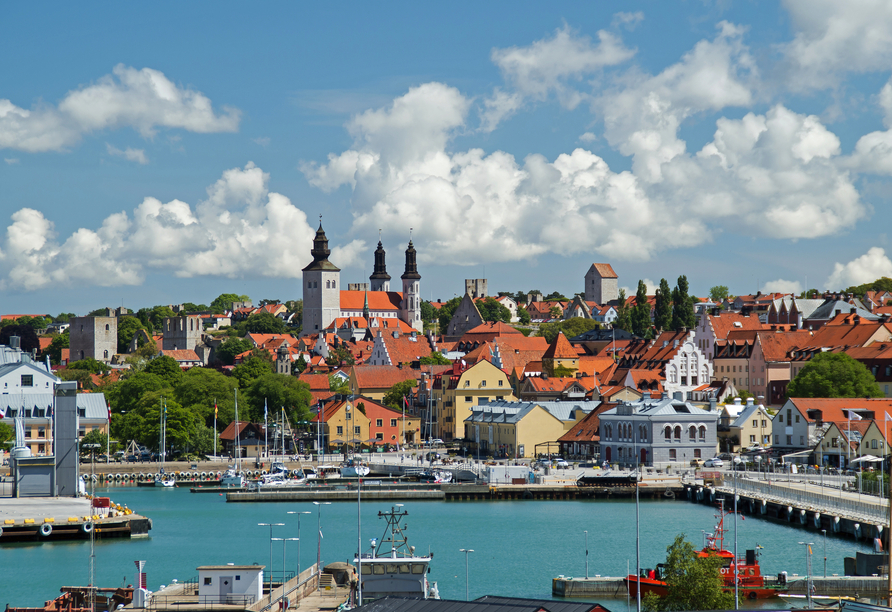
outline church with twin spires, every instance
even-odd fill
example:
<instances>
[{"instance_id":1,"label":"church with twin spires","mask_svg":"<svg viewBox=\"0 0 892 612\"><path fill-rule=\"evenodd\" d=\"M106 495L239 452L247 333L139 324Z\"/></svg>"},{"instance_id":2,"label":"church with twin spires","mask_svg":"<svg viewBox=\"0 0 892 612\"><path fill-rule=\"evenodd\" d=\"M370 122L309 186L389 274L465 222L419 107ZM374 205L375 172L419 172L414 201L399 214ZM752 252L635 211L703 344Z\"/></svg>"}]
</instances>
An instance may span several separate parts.
<instances>
[{"instance_id":1,"label":"church with twin spires","mask_svg":"<svg viewBox=\"0 0 892 612\"><path fill-rule=\"evenodd\" d=\"M316 334L326 329L339 318L362 317L368 319L377 317L398 319L417 332L423 331L420 307L420 275L417 270L416 251L410 239L406 253L405 270L401 277L402 283L402 292L390 291L390 277L387 273L383 245L379 239L375 255L375 263L368 290L343 290L340 279L340 269L329 261L330 249L321 222L314 239L311 254L314 260L303 269L303 314L301 335Z\"/></svg>"}]
</instances>

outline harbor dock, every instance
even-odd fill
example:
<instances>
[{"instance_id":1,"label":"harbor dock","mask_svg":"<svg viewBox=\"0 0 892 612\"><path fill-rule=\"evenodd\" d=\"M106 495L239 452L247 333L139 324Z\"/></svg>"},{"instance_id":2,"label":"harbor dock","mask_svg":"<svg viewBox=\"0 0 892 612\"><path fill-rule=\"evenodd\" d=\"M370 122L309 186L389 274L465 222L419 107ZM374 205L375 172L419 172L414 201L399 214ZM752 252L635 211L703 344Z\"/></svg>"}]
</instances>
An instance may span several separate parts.
<instances>
[{"instance_id":1,"label":"harbor dock","mask_svg":"<svg viewBox=\"0 0 892 612\"><path fill-rule=\"evenodd\" d=\"M125 510L94 508L90 499L74 498L5 498L0 501L0 544L26 540L50 541L66 539L89 539L91 535L95 538L132 538L147 537L152 525L151 519Z\"/></svg>"},{"instance_id":2,"label":"harbor dock","mask_svg":"<svg viewBox=\"0 0 892 612\"><path fill-rule=\"evenodd\" d=\"M811 580L814 587L814 592L824 597L853 596L875 598L888 596L888 582L885 576L858 577L854 576L832 576L828 577L812 576ZM623 578L598 576L589 578L558 576L552 580L552 595L558 597L574 598L625 597L627 592ZM807 581L805 577L787 577L786 594L803 595L807 593ZM777 586L777 577L765 577L766 586Z\"/></svg>"}]
</instances>

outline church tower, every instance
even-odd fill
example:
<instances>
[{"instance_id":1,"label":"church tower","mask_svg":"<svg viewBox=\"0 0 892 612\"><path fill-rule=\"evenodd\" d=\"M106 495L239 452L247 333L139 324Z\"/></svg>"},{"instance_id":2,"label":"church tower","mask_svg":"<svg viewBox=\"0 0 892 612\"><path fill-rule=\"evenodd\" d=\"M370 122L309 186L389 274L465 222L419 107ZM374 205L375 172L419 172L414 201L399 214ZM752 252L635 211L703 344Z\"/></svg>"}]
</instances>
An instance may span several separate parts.
<instances>
[{"instance_id":1,"label":"church tower","mask_svg":"<svg viewBox=\"0 0 892 612\"><path fill-rule=\"evenodd\" d=\"M374 253L375 261L373 274L369 277L371 282L371 291L390 291L390 283L391 277L387 273L385 259L385 251L380 240Z\"/></svg>"},{"instance_id":2,"label":"church tower","mask_svg":"<svg viewBox=\"0 0 892 612\"><path fill-rule=\"evenodd\" d=\"M320 220L320 225L315 236L311 253L313 257L313 261L303 269L303 327L301 335L314 334L319 332L327 327L340 315L340 269L327 260L330 253L328 242Z\"/></svg>"},{"instance_id":3,"label":"church tower","mask_svg":"<svg viewBox=\"0 0 892 612\"><path fill-rule=\"evenodd\" d=\"M420 312L420 281L421 277L417 270L416 253L411 239L406 252L405 272L401 276L402 281L403 295L400 307L400 318L409 325L419 332L423 331L423 325Z\"/></svg>"}]
</instances>

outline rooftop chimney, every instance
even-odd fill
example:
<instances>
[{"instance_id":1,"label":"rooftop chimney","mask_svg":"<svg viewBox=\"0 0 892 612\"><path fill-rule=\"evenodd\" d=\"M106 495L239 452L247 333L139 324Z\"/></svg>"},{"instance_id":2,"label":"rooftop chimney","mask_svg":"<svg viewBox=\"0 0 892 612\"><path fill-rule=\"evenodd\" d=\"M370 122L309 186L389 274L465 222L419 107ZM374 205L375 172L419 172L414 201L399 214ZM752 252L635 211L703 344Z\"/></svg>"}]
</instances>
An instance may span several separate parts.
<instances>
[{"instance_id":1,"label":"rooftop chimney","mask_svg":"<svg viewBox=\"0 0 892 612\"><path fill-rule=\"evenodd\" d=\"M14 335L9 337L9 346L13 349L20 349L21 344L20 341L21 340L19 336Z\"/></svg>"}]
</instances>

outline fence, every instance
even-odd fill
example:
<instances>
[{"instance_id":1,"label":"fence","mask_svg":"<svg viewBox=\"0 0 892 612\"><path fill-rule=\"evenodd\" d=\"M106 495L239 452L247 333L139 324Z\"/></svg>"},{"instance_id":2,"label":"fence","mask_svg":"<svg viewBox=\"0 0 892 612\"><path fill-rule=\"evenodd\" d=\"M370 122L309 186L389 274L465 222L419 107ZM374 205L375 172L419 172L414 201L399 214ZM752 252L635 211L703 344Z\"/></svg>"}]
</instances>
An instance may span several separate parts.
<instances>
[{"instance_id":1,"label":"fence","mask_svg":"<svg viewBox=\"0 0 892 612\"><path fill-rule=\"evenodd\" d=\"M212 609L216 607L229 608L236 606L248 607L255 603L254 595L234 594L225 595L172 595L168 596L160 595L153 595L147 603L147 609L167 609L177 607L185 607L205 609Z\"/></svg>"},{"instance_id":2,"label":"fence","mask_svg":"<svg viewBox=\"0 0 892 612\"><path fill-rule=\"evenodd\" d=\"M753 493L762 495L767 499L790 505L794 504L805 505L822 512L847 514L867 518L883 524L887 521L888 505L883 500L871 501L866 501L802 490L773 483L739 479L736 484L737 493ZM734 487L729 483L720 489L725 493L733 493Z\"/></svg>"}]
</instances>

